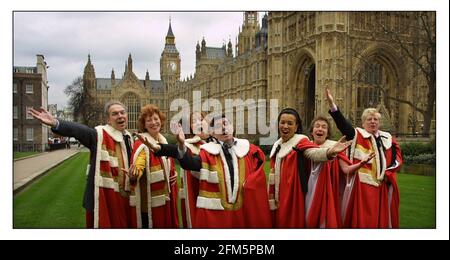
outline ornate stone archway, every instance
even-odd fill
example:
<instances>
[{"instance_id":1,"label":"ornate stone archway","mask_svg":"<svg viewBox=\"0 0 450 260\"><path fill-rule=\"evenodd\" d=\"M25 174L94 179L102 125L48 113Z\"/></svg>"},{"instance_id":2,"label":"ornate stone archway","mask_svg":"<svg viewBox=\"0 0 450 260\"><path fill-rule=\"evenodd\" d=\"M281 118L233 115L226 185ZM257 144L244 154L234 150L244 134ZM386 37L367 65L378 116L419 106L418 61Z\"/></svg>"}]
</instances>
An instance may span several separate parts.
<instances>
[{"instance_id":1,"label":"ornate stone archway","mask_svg":"<svg viewBox=\"0 0 450 260\"><path fill-rule=\"evenodd\" d=\"M406 99L406 88L401 88L402 77L400 72L401 68L401 59L389 47L381 45L375 45L368 48L363 52L362 57L357 65L356 82L356 102L355 106L356 114L356 124L361 126L361 115L364 109L370 107L374 107L378 109L382 115L381 129L397 133L402 131L402 122L407 121L408 113L401 113L400 104L394 99Z\"/></svg>"},{"instance_id":2,"label":"ornate stone archway","mask_svg":"<svg viewBox=\"0 0 450 260\"><path fill-rule=\"evenodd\" d=\"M296 109L299 113L303 122L303 128L306 129L311 121L314 117L316 109L316 69L315 60L311 50L307 49L301 49L295 57L292 63L293 65L290 74L288 97L287 106Z\"/></svg>"}]
</instances>

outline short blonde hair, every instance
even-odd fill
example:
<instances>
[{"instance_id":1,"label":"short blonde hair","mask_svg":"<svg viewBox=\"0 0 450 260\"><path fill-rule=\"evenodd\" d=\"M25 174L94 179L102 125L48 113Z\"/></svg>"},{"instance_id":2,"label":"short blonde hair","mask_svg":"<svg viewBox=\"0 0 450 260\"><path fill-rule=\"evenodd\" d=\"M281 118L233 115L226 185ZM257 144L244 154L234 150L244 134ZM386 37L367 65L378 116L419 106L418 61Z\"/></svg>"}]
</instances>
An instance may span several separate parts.
<instances>
[{"instance_id":1,"label":"short blonde hair","mask_svg":"<svg viewBox=\"0 0 450 260\"><path fill-rule=\"evenodd\" d=\"M364 110L361 116L362 122L363 123L365 122L366 118L370 115L374 115L379 119L381 118L381 114L379 113L377 109L373 108L368 108Z\"/></svg>"}]
</instances>

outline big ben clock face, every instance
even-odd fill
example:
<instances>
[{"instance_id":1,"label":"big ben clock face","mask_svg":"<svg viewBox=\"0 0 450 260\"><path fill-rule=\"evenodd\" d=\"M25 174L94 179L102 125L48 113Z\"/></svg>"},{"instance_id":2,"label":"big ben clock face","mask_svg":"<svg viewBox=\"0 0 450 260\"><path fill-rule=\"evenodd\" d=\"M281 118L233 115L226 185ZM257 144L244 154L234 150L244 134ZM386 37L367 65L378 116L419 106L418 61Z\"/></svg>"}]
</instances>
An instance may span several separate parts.
<instances>
[{"instance_id":1,"label":"big ben clock face","mask_svg":"<svg viewBox=\"0 0 450 260\"><path fill-rule=\"evenodd\" d=\"M170 70L171 69L174 73L176 71L177 67L176 63L172 61L172 62L169 63Z\"/></svg>"}]
</instances>

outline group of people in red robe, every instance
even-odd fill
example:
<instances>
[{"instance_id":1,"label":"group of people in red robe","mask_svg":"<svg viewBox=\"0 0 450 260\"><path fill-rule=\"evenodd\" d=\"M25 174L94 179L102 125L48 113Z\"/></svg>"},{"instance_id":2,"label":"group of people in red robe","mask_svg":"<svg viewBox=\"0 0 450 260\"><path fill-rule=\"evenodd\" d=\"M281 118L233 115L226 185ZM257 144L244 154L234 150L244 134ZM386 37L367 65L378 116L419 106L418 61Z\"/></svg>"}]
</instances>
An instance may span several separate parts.
<instances>
[{"instance_id":1,"label":"group of people in red robe","mask_svg":"<svg viewBox=\"0 0 450 260\"><path fill-rule=\"evenodd\" d=\"M234 127L225 115L216 115L208 120L203 113L192 113L189 118L189 135L187 139L181 124L175 125L177 144L168 144L166 139L160 132L164 125L165 115L154 105L144 105L138 120L139 133L135 142L126 129L128 119L124 105L117 101L107 106L108 124L92 129L79 124L60 121L54 118L44 109L37 110L31 109L30 114L43 123L52 127L52 131L63 136L73 136L92 151L85 197L86 219L87 227L98 228L177 228L181 226L189 228L399 228L399 193L395 174L402 162L401 152L398 144L390 134L379 130L381 115L374 109L366 109L362 115L362 128L355 128L344 118L327 88L326 94L330 107L329 113L344 136L338 142L329 140L332 126L326 117L320 116L312 121L309 131L312 141L303 132L301 119L296 109L284 108L277 117L279 139L274 144L270 153L270 170L267 175L264 169L266 158L261 149L245 140L234 137ZM178 159L182 170L178 179L173 160ZM178 213L177 200L181 200L181 221Z\"/></svg>"}]
</instances>

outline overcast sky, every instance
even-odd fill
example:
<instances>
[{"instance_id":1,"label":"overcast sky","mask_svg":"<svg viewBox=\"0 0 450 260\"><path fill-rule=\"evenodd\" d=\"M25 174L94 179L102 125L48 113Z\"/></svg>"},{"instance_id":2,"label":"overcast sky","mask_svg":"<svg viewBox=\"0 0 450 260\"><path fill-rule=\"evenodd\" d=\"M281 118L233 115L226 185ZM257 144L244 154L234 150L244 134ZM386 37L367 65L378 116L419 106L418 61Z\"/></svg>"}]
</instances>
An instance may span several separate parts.
<instances>
[{"instance_id":1,"label":"overcast sky","mask_svg":"<svg viewBox=\"0 0 450 260\"><path fill-rule=\"evenodd\" d=\"M58 104L58 110L67 104L67 98L63 91L66 86L71 84L74 79L82 75L89 52L97 77L109 78L114 67L116 78L121 78L124 72L125 63L130 52L133 59L133 72L141 79L145 78L145 73L148 69L151 79L160 79L159 61L161 53L164 47L170 17L177 47L181 58L181 79L195 72L195 48L197 41L201 41L204 36L208 47L220 47L231 38L234 47L239 28L243 22L243 12L237 12L64 12L15 12L13 17L14 55L14 66L36 66L36 54L43 54L49 68L47 72L49 84L49 104ZM260 25L263 13L259 14Z\"/></svg>"}]
</instances>

